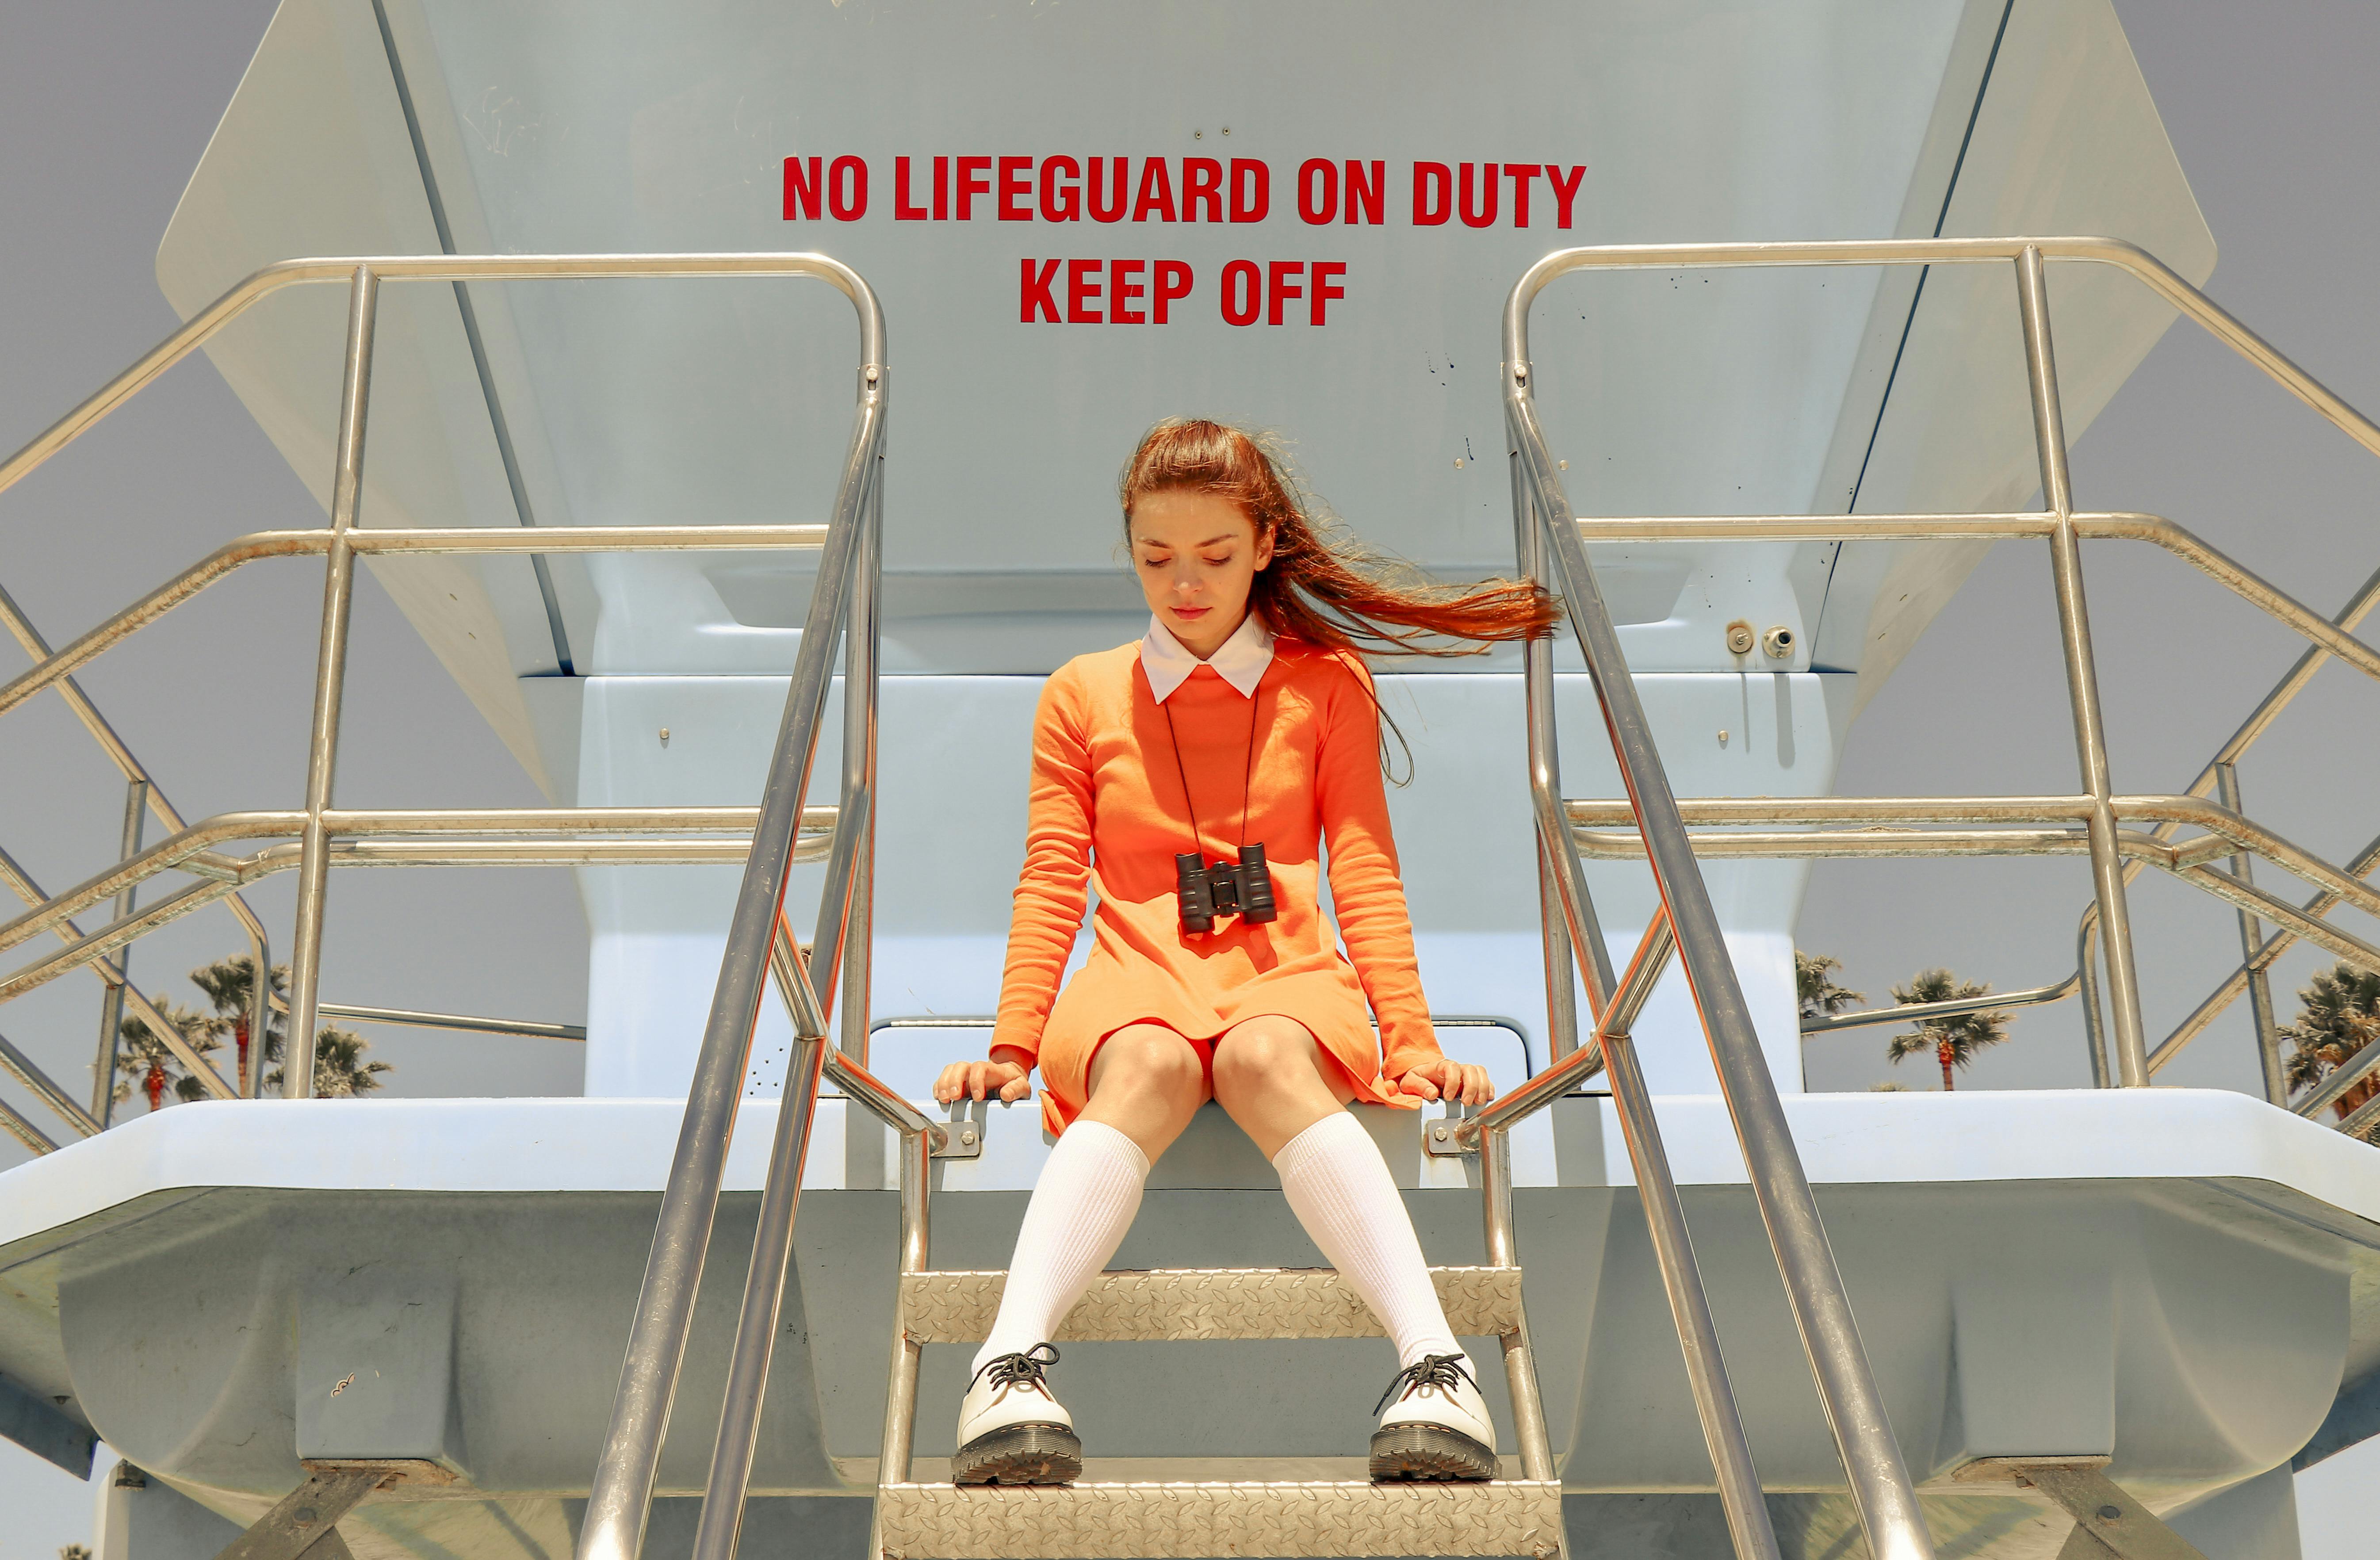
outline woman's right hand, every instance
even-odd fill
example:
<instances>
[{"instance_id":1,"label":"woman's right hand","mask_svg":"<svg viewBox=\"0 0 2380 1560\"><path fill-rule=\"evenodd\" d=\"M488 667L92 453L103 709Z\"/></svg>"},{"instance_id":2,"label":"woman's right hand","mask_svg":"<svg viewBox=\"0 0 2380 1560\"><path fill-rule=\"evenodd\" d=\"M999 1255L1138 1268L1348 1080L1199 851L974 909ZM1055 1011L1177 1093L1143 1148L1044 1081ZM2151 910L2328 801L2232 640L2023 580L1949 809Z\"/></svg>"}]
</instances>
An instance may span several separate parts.
<instances>
[{"instance_id":1,"label":"woman's right hand","mask_svg":"<svg viewBox=\"0 0 2380 1560\"><path fill-rule=\"evenodd\" d=\"M1028 1070L1013 1063L995 1060L978 1060L948 1064L941 1072L934 1089L934 1099L945 1105L966 1099L980 1101L995 1096L1006 1104L1025 1098L1030 1092Z\"/></svg>"}]
</instances>

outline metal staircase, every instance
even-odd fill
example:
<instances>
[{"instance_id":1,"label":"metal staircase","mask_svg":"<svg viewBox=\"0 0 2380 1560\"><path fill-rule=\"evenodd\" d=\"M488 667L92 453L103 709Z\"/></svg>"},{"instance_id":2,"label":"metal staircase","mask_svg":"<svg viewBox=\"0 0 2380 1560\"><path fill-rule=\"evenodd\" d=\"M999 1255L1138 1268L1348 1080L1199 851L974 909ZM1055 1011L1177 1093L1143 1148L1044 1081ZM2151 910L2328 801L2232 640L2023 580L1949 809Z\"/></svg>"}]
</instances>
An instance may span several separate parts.
<instances>
[{"instance_id":1,"label":"metal staircase","mask_svg":"<svg viewBox=\"0 0 2380 1560\"><path fill-rule=\"evenodd\" d=\"M840 1018L844 1046L830 1042L827 1015L846 949L861 971L870 942L868 854L872 828L884 369L871 355L847 478L826 541L602 1454L580 1532L577 1560L638 1560L764 982L771 969L795 1030L693 1560L734 1560L787 1272L803 1162L822 1076L900 1135L903 1299L892 1344L870 1556L1557 1554L1564 1549L1560 1493L1517 1288L1520 1264L1511 1206L1510 1129L1607 1064L1738 1556L1773 1560L1779 1554L1629 1031L1673 952L1692 983L1756 1193L1864 1528L1876 1560L1931 1560L1932 1548L1685 830L1530 403L1526 345L1528 302L1557 271L1549 259L1519 283L1506 311L1507 405L1521 572L1557 587L1595 683L1663 902L1624 975L1610 969L1553 771L1550 645L1528 647L1529 755L1537 826L1556 1062L1431 1148L1477 1155L1488 1271L1515 1288L1509 1312L1494 1316L1514 1409L1523 1479L1472 1487L1288 1483L1083 1483L1071 1488L965 1490L909 1481L919 1360L929 1338L979 1335L990 1285L982 1274L932 1274L926 1265L930 1160L955 1138L867 1072L865 987L855 978ZM1304 1337L1318 1305L1335 1327L1355 1325L1331 1276L1175 1274L1111 1276L1084 1324L1127 1338L1168 1338L1226 1294L1218 1336ZM782 903L838 645L847 656L839 824L808 960L783 922ZM1575 960L1597 1018L1590 1038L1579 1044L1569 974Z\"/></svg>"},{"instance_id":2,"label":"metal staircase","mask_svg":"<svg viewBox=\"0 0 2380 1560\"><path fill-rule=\"evenodd\" d=\"M880 1553L904 1560L1149 1560L1176 1554L1553 1556L1561 1547L1560 1486L1548 1469L1529 1469L1523 1454L1524 1478L1477 1484L1374 1484L1367 1481L1081 1481L1070 1487L969 1487L910 1481L909 1469L881 1469L877 1521ZM1384 1336L1376 1320L1333 1271L1266 1269L1111 1272L1100 1276L1059 1330L1058 1342L1349 1338ZM916 1343L980 1343L990 1328L1006 1276L999 1272L909 1273L902 1281L898 1329ZM1435 1268L1432 1275L1456 1336L1515 1338L1524 1334L1519 1268L1510 1267ZM1532 1392L1524 1411L1524 1446L1544 1444L1542 1414ZM914 1397L888 1410L914 1412Z\"/></svg>"},{"instance_id":3,"label":"metal staircase","mask_svg":"<svg viewBox=\"0 0 2380 1560\"><path fill-rule=\"evenodd\" d=\"M67 948L0 981L0 1001L84 965L125 986L115 949L275 870L300 876L292 1033L311 1031L325 875L336 865L557 861L747 861L577 1552L578 1560L638 1560L765 986L775 985L795 1026L693 1560L734 1560L780 1321L808 1138L823 1082L899 1138L900 1291L892 1338L870 1557L1536 1555L1563 1553L1561 1494L1531 1349L1512 1203L1511 1131L1598 1070L1606 1071L1738 1560L1779 1554L1631 1030L1672 958L1686 974L1868 1551L1876 1560L1931 1560L1932 1547L1695 857L1816 853L1810 838L1744 834L1742 823L2058 822L2067 828L1918 836L1924 849L2065 850L2092 856L2123 1080L2148 1082L2124 901L2126 869L2146 860L2369 969L2380 952L2320 919L2334 901L2380 913L2369 887L2212 803L2109 792L2077 548L2088 537L2155 540L2368 675L2380 676L2380 655L2345 631L2380 595L2379 575L2329 623L2163 520L2073 510L2049 329L2045 260L2118 266L2142 280L2377 453L2380 431L2147 255L2107 239L2009 239L1576 249L1547 256L1514 288L1504 315L1504 383L1519 568L1562 595L1628 792L1626 804L1566 801L1556 765L1551 644L1526 647L1527 749L1542 896L1551 1059L1533 1079L1470 1116L1432 1123L1426 1152L1470 1157L1481 1196L1486 1264L1434 1271L1457 1336L1500 1339L1517 1435L1516 1477L1479 1485L1182 1480L971 1490L915 1481L912 1450L922 1348L983 1337L1005 1276L928 1267L932 1159L979 1155L980 1131L932 1119L868 1072L879 581L889 377L882 317L865 280L815 255L396 257L290 261L250 277L0 468L5 490L260 299L287 285L346 283L351 301L332 527L241 538L0 688L0 714L54 684L85 710L73 671L249 560L306 553L327 558L313 764L303 811L225 815L186 827L76 889L45 899L0 857L0 872L34 907L0 929L0 948L55 932ZM2009 263L2015 270L2046 509L2018 515L1737 516L1583 520L1573 514L1536 421L1526 323L1536 294L1568 272L1635 267ZM856 417L829 526L430 529L357 525L378 284L635 276L813 276L846 294L860 329ZM638 551L645 549L819 549L820 566L759 808L339 809L331 790L354 554ZM2047 798L1677 801L1670 791L1584 542L1706 536L1767 540L2022 537L2050 541L2086 793ZM1061 1342L1377 1337L1378 1324L1332 1272L1270 1269L1108 1273L1059 1330ZM2096 1460L2046 1454L1978 1459L1950 1477L2031 1485L2076 1519L2066 1554L2142 1560L2195 1553L2096 1469ZM397 1485L450 1477L432 1463L379 1458L309 1464L311 1476L226 1553L242 1560L343 1560L339 1517ZM1609 960L1581 851L1648 861L1661 901L1623 970ZM838 805L805 807L838 651L845 691ZM2318 882L2332 898L2298 910L2210 864L2248 851ZM796 853L827 855L826 884L807 952L783 922L783 899ZM86 935L68 919L171 870L200 881ZM1915 853L1899 832L1823 838L1828 853ZM2143 820L2208 831L2178 846L2120 826ZM236 859L217 847L261 837L295 839ZM198 1061L218 1093L255 1093L255 1076L227 1083ZM1574 1013L1573 969L1589 995L1590 1022ZM73 1102L51 1085L36 1092L72 1120ZM30 1065L0 1042L0 1063L26 1074Z\"/></svg>"}]
</instances>

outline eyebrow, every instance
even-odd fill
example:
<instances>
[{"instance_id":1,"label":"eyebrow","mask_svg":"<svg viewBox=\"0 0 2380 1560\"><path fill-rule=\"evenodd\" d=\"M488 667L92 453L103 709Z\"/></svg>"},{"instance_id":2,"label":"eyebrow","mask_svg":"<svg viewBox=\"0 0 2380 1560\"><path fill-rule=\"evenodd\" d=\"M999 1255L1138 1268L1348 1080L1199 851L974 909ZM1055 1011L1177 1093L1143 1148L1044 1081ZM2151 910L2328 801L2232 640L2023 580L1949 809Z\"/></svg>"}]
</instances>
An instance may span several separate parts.
<instances>
[{"instance_id":1,"label":"eyebrow","mask_svg":"<svg viewBox=\"0 0 2380 1560\"><path fill-rule=\"evenodd\" d=\"M1193 549L1200 549L1234 541L1238 538L1234 533L1220 533L1212 537L1189 544ZM1170 550L1170 544L1154 538L1140 538L1138 545Z\"/></svg>"}]
</instances>

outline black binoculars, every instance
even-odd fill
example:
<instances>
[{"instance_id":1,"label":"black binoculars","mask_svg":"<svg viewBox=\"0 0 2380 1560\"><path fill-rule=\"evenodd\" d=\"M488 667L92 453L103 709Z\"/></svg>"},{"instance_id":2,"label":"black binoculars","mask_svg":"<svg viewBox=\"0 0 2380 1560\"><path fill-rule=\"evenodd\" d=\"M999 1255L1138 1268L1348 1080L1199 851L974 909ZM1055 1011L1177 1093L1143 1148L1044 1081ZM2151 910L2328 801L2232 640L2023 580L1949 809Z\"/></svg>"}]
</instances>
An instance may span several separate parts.
<instances>
[{"instance_id":1,"label":"black binoculars","mask_svg":"<svg viewBox=\"0 0 2380 1560\"><path fill-rule=\"evenodd\" d=\"M1218 915L1237 914L1250 924L1272 923L1277 913L1263 844L1241 845L1237 865L1218 861L1205 867L1197 852L1176 854L1178 907L1184 933L1208 933Z\"/></svg>"}]
</instances>

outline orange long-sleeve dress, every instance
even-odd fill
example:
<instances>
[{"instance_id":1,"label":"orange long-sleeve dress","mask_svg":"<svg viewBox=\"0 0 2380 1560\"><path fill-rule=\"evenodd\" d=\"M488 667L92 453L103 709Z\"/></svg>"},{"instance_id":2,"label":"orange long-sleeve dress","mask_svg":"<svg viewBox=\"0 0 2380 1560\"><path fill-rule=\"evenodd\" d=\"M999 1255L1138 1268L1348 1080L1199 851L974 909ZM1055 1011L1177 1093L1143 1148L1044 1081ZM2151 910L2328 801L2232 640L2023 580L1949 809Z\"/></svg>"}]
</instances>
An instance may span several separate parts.
<instances>
[{"instance_id":1,"label":"orange long-sleeve dress","mask_svg":"<svg viewBox=\"0 0 2380 1560\"><path fill-rule=\"evenodd\" d=\"M1048 680L1036 712L1026 859L1016 892L991 1055L1042 1070L1045 1125L1062 1132L1087 1104L1088 1070L1100 1041L1135 1022L1156 1022L1193 1040L1211 1041L1252 1016L1287 1016L1308 1028L1362 1099L1408 1105L1390 1082L1439 1053L1420 985L1380 771L1378 712L1359 661L1282 638L1250 700L1203 662L1170 696L1172 732L1133 644L1071 660ZM1244 782L1247 795L1245 841L1265 845L1279 913L1269 925L1220 918L1213 933L1184 934L1177 913L1174 855L1193 849L1193 825L1175 756L1176 732L1205 860L1235 860ZM1097 893L1093 947L1084 968L1058 989L1085 913L1087 890ZM1338 933L1318 904L1324 844Z\"/></svg>"}]
</instances>

